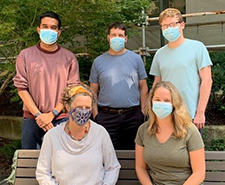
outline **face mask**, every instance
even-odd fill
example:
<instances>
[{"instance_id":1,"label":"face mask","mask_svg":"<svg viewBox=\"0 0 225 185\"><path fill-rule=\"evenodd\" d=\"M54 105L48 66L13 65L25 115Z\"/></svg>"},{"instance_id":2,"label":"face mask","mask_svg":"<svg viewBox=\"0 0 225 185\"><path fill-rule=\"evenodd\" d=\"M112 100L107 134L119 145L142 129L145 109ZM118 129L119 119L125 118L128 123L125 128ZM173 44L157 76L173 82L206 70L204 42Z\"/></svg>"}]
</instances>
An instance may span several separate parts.
<instances>
[{"instance_id":1,"label":"face mask","mask_svg":"<svg viewBox=\"0 0 225 185\"><path fill-rule=\"evenodd\" d=\"M77 122L77 125L82 126L88 121L92 113L93 112L89 109L75 108L76 109L70 108L69 114L72 119L76 124Z\"/></svg>"},{"instance_id":2,"label":"face mask","mask_svg":"<svg viewBox=\"0 0 225 185\"><path fill-rule=\"evenodd\" d=\"M161 119L163 119L167 117L171 114L172 110L172 104L170 103L165 102L153 101L152 111L153 109L153 111L156 115L158 117Z\"/></svg>"},{"instance_id":3,"label":"face mask","mask_svg":"<svg viewBox=\"0 0 225 185\"><path fill-rule=\"evenodd\" d=\"M113 37L115 38L111 38L110 41L110 47L116 52L118 52L122 50L125 46L125 39L123 38L117 37Z\"/></svg>"},{"instance_id":4,"label":"face mask","mask_svg":"<svg viewBox=\"0 0 225 185\"><path fill-rule=\"evenodd\" d=\"M59 33L50 29L41 29L40 32L40 38L44 43L49 45L55 43L57 40L57 34Z\"/></svg>"},{"instance_id":5,"label":"face mask","mask_svg":"<svg viewBox=\"0 0 225 185\"><path fill-rule=\"evenodd\" d=\"M170 27L162 31L162 33L165 39L166 39L170 42L174 42L175 41L180 37L179 26L175 27Z\"/></svg>"}]
</instances>

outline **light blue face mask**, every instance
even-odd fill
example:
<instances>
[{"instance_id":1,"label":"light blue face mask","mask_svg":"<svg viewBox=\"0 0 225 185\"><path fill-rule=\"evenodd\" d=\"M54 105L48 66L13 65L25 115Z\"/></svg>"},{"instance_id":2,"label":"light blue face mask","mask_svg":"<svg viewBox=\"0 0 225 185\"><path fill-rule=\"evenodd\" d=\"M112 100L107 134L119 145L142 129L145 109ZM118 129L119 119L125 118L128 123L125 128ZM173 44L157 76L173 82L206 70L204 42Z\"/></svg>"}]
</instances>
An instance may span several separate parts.
<instances>
[{"instance_id":1,"label":"light blue face mask","mask_svg":"<svg viewBox=\"0 0 225 185\"><path fill-rule=\"evenodd\" d=\"M58 40L57 39L58 32L54 31L50 29L41 29L40 32L40 38L44 43L49 45L54 43Z\"/></svg>"},{"instance_id":2,"label":"light blue face mask","mask_svg":"<svg viewBox=\"0 0 225 185\"><path fill-rule=\"evenodd\" d=\"M162 33L165 39L166 39L170 42L174 42L180 37L179 26L175 27L169 27L166 29L162 31Z\"/></svg>"},{"instance_id":3,"label":"light blue face mask","mask_svg":"<svg viewBox=\"0 0 225 185\"><path fill-rule=\"evenodd\" d=\"M117 37L113 37L115 38L111 38L110 41L110 47L116 52L118 52L122 50L125 46L125 39L123 38Z\"/></svg>"},{"instance_id":4,"label":"light blue face mask","mask_svg":"<svg viewBox=\"0 0 225 185\"><path fill-rule=\"evenodd\" d=\"M172 112L172 104L167 102L165 102L153 101L152 109L154 113L155 113L158 118L163 119L169 116Z\"/></svg>"}]
</instances>

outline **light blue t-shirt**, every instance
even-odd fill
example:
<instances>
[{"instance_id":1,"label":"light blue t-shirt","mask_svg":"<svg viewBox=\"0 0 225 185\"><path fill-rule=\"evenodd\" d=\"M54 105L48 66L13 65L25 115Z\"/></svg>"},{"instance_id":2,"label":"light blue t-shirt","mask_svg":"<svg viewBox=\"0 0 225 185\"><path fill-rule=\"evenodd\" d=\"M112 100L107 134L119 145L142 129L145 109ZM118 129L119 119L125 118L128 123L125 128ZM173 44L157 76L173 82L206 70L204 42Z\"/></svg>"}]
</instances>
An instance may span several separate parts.
<instances>
[{"instance_id":1,"label":"light blue t-shirt","mask_svg":"<svg viewBox=\"0 0 225 185\"><path fill-rule=\"evenodd\" d=\"M212 65L212 63L207 50L203 43L194 40L186 39L184 43L178 47L173 49L170 48L166 45L158 50L155 55L152 64L151 68L149 73L152 75L161 77L162 81L169 81L175 85L188 107L192 118L194 118L197 109L198 103L200 86L201 80L199 75L199 71L204 67Z\"/></svg>"},{"instance_id":2,"label":"light blue t-shirt","mask_svg":"<svg viewBox=\"0 0 225 185\"><path fill-rule=\"evenodd\" d=\"M92 66L89 81L93 83L99 83L98 106L106 106L116 108L125 108L140 105L140 97L139 84L139 80L147 78L147 76L143 62L140 56L130 50L126 50L126 52L120 55L111 55L107 52L103 54L96 58Z\"/></svg>"}]
</instances>

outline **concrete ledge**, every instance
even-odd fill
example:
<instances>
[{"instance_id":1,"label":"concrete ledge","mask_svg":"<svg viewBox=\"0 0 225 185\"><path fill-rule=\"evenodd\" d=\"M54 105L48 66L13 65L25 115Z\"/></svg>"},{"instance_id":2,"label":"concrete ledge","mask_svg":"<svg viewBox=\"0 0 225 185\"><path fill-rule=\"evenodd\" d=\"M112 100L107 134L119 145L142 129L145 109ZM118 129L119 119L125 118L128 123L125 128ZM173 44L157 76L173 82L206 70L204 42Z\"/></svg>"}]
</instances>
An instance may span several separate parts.
<instances>
[{"instance_id":1,"label":"concrete ledge","mask_svg":"<svg viewBox=\"0 0 225 185\"><path fill-rule=\"evenodd\" d=\"M0 116L0 137L12 139L21 139L22 122L22 117L18 117L4 116Z\"/></svg>"},{"instance_id":2,"label":"concrete ledge","mask_svg":"<svg viewBox=\"0 0 225 185\"><path fill-rule=\"evenodd\" d=\"M203 130L203 136L204 142L206 146L210 146L211 145L211 141L213 140L220 139L225 139L225 125L221 126L213 125L215 126L205 126Z\"/></svg>"},{"instance_id":3,"label":"concrete ledge","mask_svg":"<svg viewBox=\"0 0 225 185\"><path fill-rule=\"evenodd\" d=\"M0 137L12 139L21 139L22 117L16 117L4 116L0 116ZM223 126L205 126L204 131L203 137L205 142L210 142L212 139L225 138L225 125Z\"/></svg>"}]
</instances>

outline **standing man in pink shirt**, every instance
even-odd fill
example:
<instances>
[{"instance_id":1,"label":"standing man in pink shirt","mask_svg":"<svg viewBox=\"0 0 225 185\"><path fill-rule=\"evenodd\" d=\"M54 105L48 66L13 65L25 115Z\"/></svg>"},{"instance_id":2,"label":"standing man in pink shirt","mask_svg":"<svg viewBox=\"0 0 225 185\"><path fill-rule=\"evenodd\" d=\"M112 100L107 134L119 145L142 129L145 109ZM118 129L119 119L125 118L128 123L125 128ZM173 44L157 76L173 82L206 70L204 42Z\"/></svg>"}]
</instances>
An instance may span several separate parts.
<instances>
[{"instance_id":1,"label":"standing man in pink shirt","mask_svg":"<svg viewBox=\"0 0 225 185\"><path fill-rule=\"evenodd\" d=\"M66 49L65 49L57 44L57 40L61 33L61 21L58 15L55 12L49 11L40 15L37 29L40 39L40 43L34 46L25 49L21 51L17 58L16 65L16 75L13 80L19 95L24 103L23 108L22 139L22 149L39 149L42 143L42 138L45 133L56 125L68 120L68 115L62 112L63 106L60 101L62 92L67 85L75 83L75 84L80 83L78 62L74 54Z\"/></svg>"}]
</instances>

